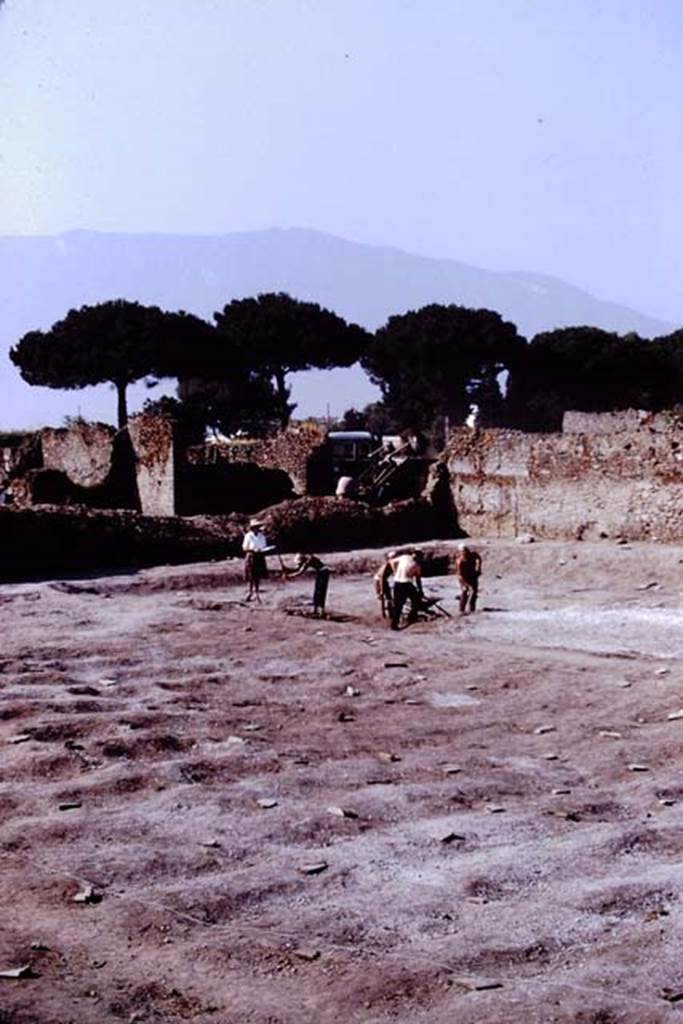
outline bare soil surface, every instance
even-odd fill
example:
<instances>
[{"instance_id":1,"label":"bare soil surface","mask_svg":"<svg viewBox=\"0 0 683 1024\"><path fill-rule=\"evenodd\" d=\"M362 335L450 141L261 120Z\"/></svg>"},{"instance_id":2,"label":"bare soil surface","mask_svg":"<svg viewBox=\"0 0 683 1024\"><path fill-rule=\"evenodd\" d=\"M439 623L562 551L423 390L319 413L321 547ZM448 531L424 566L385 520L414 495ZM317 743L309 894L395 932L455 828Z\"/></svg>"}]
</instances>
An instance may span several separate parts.
<instances>
[{"instance_id":1,"label":"bare soil surface","mask_svg":"<svg viewBox=\"0 0 683 1024\"><path fill-rule=\"evenodd\" d=\"M316 621L306 613L313 580L267 581L261 605L244 603L238 561L146 570L136 574L0 586L4 641L0 657L0 972L27 967L22 978L0 976L0 1024L98 1024L125 1021L210 1024L440 1024L663 1023L683 1012L683 547L638 544L487 541L476 545L485 559L480 612L456 616L454 576L429 578L425 586L453 614L391 633L379 617L368 572L381 560L378 551L331 556L330 620Z\"/></svg>"}]
</instances>

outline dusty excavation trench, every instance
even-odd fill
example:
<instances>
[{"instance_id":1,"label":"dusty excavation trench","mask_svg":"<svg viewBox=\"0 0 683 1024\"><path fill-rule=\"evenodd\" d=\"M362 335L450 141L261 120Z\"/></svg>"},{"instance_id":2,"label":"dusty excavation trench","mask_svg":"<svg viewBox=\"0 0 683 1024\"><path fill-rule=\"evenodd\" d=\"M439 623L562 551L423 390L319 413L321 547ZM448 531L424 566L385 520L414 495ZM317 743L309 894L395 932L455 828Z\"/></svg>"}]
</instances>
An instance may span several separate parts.
<instances>
[{"instance_id":1,"label":"dusty excavation trench","mask_svg":"<svg viewBox=\"0 0 683 1024\"><path fill-rule=\"evenodd\" d=\"M25 970L22 977L0 977L1 1024L93 1024L140 1021L257 1024L426 1022L667 1022L683 1011L683 755L682 584L683 548L675 546L490 542L481 545L485 571L481 613L469 618L439 618L392 635L379 620L367 573L379 553L332 556L331 621L320 623L288 611L304 608L311 582L268 582L262 606L243 605L237 562L155 569L134 574L0 587L5 639L0 660L1 972ZM454 579L430 579L427 589L455 612Z\"/></svg>"}]
</instances>

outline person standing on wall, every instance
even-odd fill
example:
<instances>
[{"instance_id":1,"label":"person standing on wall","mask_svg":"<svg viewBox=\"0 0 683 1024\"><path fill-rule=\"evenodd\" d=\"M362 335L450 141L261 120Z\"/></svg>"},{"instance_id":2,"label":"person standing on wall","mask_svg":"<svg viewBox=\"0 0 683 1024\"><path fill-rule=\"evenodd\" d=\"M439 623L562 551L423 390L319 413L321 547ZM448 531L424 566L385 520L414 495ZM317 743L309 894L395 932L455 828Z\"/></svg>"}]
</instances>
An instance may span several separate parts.
<instances>
[{"instance_id":1,"label":"person standing on wall","mask_svg":"<svg viewBox=\"0 0 683 1024\"><path fill-rule=\"evenodd\" d=\"M461 615L475 611L478 597L479 578L481 574L482 560L479 554L464 544L459 544L455 561L455 570L460 586L459 607Z\"/></svg>"},{"instance_id":2,"label":"person standing on wall","mask_svg":"<svg viewBox=\"0 0 683 1024\"><path fill-rule=\"evenodd\" d=\"M244 576L248 586L248 592L246 596L246 601L251 601L253 597L260 603L260 583L267 575L266 553L274 549L268 545L263 529L263 523L257 519L250 519L249 527L244 537L242 547L245 557Z\"/></svg>"}]
</instances>

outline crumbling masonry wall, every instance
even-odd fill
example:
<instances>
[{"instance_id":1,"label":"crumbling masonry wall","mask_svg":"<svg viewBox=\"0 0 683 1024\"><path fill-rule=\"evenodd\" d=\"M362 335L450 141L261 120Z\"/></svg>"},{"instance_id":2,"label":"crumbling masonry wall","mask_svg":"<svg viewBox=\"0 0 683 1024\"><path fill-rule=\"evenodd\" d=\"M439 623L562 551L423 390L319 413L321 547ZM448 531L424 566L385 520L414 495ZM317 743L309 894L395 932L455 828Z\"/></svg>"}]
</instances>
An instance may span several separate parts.
<instances>
[{"instance_id":1,"label":"crumbling masonry wall","mask_svg":"<svg viewBox=\"0 0 683 1024\"><path fill-rule=\"evenodd\" d=\"M175 514L175 461L173 427L171 421L167 418L143 413L131 418L128 425L128 432L135 460L135 470L140 508L144 515L163 516L171 516Z\"/></svg>"},{"instance_id":2,"label":"crumbling masonry wall","mask_svg":"<svg viewBox=\"0 0 683 1024\"><path fill-rule=\"evenodd\" d=\"M115 428L104 424L83 422L68 428L44 428L40 435L43 469L64 472L73 484L79 487L90 488L102 486L110 473L115 434Z\"/></svg>"},{"instance_id":3,"label":"crumbling masonry wall","mask_svg":"<svg viewBox=\"0 0 683 1024\"><path fill-rule=\"evenodd\" d=\"M40 504L81 505L94 508L125 508L151 515L173 515L175 510L174 493L174 453L172 425L166 418L144 415L131 418L127 431L118 431L105 424L78 422L67 428L46 428L35 435L34 441L13 457L11 469L11 482L15 507L26 508Z\"/></svg>"},{"instance_id":4,"label":"crumbling masonry wall","mask_svg":"<svg viewBox=\"0 0 683 1024\"><path fill-rule=\"evenodd\" d=\"M453 434L440 462L447 467L459 527L467 534L509 537L527 533L544 538L577 538L622 537L635 540L679 541L683 539L683 430L672 422L621 430L624 420L613 423L611 430L588 433L532 434L502 430L471 431L464 428Z\"/></svg>"},{"instance_id":5,"label":"crumbling masonry wall","mask_svg":"<svg viewBox=\"0 0 683 1024\"><path fill-rule=\"evenodd\" d=\"M325 430L315 424L303 424L285 429L272 437L257 439L239 439L198 446L187 451L186 456L188 464L197 465L228 463L251 463L261 468L285 471L291 480L296 494L300 496L309 493L311 471L326 440Z\"/></svg>"}]
</instances>

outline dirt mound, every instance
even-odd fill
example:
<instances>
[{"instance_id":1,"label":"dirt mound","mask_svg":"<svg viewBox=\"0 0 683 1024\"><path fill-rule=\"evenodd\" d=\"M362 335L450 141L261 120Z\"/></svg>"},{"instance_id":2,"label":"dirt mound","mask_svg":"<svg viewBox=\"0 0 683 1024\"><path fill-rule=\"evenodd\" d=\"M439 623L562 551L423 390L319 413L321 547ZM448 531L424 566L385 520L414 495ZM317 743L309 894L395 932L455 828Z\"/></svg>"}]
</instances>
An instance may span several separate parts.
<instances>
[{"instance_id":1,"label":"dirt mound","mask_svg":"<svg viewBox=\"0 0 683 1024\"><path fill-rule=\"evenodd\" d=\"M226 516L152 517L125 510L105 510L44 506L33 509L0 509L0 539L4 553L0 570L0 580L11 581L49 577L53 575L205 561L241 554L241 544L248 517L237 512ZM393 544L439 536L439 515L427 501L401 501L377 509L359 502L311 497L284 501L260 513L269 541L284 552L300 550L330 551Z\"/></svg>"}]
</instances>

